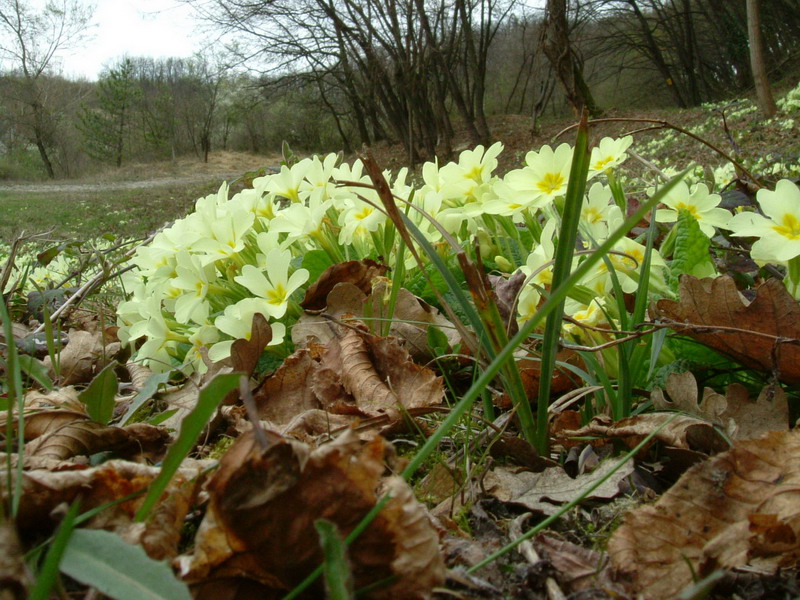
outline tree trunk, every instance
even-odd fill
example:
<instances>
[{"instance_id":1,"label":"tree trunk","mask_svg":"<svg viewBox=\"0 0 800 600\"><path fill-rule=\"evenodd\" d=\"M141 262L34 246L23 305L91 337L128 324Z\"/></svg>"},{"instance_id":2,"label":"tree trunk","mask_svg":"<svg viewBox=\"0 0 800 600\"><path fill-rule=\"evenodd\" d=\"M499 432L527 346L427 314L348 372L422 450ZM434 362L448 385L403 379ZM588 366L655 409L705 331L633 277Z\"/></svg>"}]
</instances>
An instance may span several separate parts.
<instances>
[{"instance_id":1,"label":"tree trunk","mask_svg":"<svg viewBox=\"0 0 800 600\"><path fill-rule=\"evenodd\" d=\"M567 100L572 107L576 116L580 116L584 107L589 110L591 116L598 116L602 112L595 103L590 91L584 80L579 66L574 58L569 40L566 10L566 0L547 0L545 19L543 26L541 41L542 49L549 59L558 79L562 86Z\"/></svg>"},{"instance_id":2,"label":"tree trunk","mask_svg":"<svg viewBox=\"0 0 800 600\"><path fill-rule=\"evenodd\" d=\"M747 14L748 34L750 49L751 68L753 75L759 109L767 119L776 115L777 107L772 95L766 70L761 32L758 0L746 0Z\"/></svg>"},{"instance_id":3,"label":"tree trunk","mask_svg":"<svg viewBox=\"0 0 800 600\"><path fill-rule=\"evenodd\" d=\"M31 105L34 115L34 127L33 127L35 142L48 176L51 180L55 178L55 174L53 166L48 154L44 139L44 123L43 108L38 101L34 101Z\"/></svg>"}]
</instances>

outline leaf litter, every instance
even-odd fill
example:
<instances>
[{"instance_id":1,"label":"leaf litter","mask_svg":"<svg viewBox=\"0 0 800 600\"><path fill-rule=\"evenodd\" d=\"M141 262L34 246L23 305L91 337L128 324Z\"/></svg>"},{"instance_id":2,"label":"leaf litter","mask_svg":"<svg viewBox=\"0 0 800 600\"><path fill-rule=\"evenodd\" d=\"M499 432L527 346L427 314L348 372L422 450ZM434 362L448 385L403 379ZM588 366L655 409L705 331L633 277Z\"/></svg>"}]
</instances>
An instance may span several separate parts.
<instances>
[{"instance_id":1,"label":"leaf litter","mask_svg":"<svg viewBox=\"0 0 800 600\"><path fill-rule=\"evenodd\" d=\"M12 589L25 590L32 584L19 550L53 533L68 505L80 499L82 512L95 512L80 528L110 532L151 559L171 562L174 572L195 598L282 598L324 560L315 523L324 518L342 538L350 535L385 496L390 499L345 553L356 589L378 583L369 598L536 597L588 593L598 597L672 598L698 579L721 572L743 591L774 581L791 590L800 555L797 472L799 441L789 426L789 399L779 383L767 383L756 395L738 383L722 391L700 386L692 372L670 374L650 395L655 411L616 421L600 414L581 427L578 412L560 410L551 423L551 434L563 461L538 456L525 441L506 431L509 419L479 425L468 448L484 453L475 465L457 452L435 464L413 487L397 475L406 465L387 438L424 434L427 426L420 418L431 411L445 410L445 379L429 366L428 328L441 330L452 350L462 342L451 323L423 300L402 289L392 315L387 314L387 281L381 265L355 261L329 270L306 295L306 313L291 332L298 349L273 371L259 372L259 359L272 334L267 321L256 315L250 338L234 342L230 360L176 385L136 364L112 365L112 359L125 360L112 334L97 327L71 330L55 365L45 356L56 390L30 389L25 395L24 453L16 529L4 528L0 574ZM654 312L688 335L786 383L794 383L794 330L783 325L796 311L773 285L762 286L748 305L727 281L682 279L680 302L660 301ZM200 435L191 457L183 460L143 522L136 517L160 472L159 466L185 418L195 410L201 390L221 374L242 373L247 384L227 393ZM120 379L111 424L95 422L80 394L109 363ZM581 494L584 501L549 529L473 574L470 569ZM139 402L178 412L158 426L136 421L114 425L139 393ZM661 426L650 446L612 475L615 443L632 448ZM519 282L492 281L509 315ZM604 527L617 511L625 517L610 536L597 538L580 527ZM538 372L521 355L529 396L538 388ZM715 293L726 308L720 312L703 308ZM321 597L325 590L319 579L304 597ZM8 503L17 479L2 493ZM566 379L558 393L571 392ZM5 454L12 467L19 457Z\"/></svg>"}]
</instances>

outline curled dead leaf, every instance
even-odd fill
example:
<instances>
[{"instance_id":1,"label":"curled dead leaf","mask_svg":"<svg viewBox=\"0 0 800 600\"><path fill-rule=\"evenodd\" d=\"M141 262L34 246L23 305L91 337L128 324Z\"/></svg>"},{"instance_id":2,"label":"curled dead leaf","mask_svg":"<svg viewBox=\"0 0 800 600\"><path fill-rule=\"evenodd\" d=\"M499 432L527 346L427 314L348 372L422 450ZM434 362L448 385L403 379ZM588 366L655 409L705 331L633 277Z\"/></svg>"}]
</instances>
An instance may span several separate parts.
<instances>
[{"instance_id":1,"label":"curled dead leaf","mask_svg":"<svg viewBox=\"0 0 800 600\"><path fill-rule=\"evenodd\" d=\"M742 365L770 373L775 371L781 381L794 384L800 383L800 306L779 280L770 279L757 288L755 297L749 304L739 293L732 278L725 276L712 279L698 279L684 274L680 279L680 301L661 299L652 307L655 316L672 324L675 329L697 340L703 344L730 356Z\"/></svg>"},{"instance_id":2,"label":"curled dead leaf","mask_svg":"<svg viewBox=\"0 0 800 600\"><path fill-rule=\"evenodd\" d=\"M786 430L789 424L789 409L787 396L779 385L768 385L764 387L756 400L751 400L747 389L740 384L733 384L728 387L724 396L709 388L704 388L702 400L698 401L698 391L696 379L690 372L669 374L666 383L667 397L660 388L656 388L650 395L656 410L679 410L721 425L731 439L738 440L754 438L766 432Z\"/></svg>"},{"instance_id":3,"label":"curled dead leaf","mask_svg":"<svg viewBox=\"0 0 800 600\"><path fill-rule=\"evenodd\" d=\"M195 598L208 598L246 586L262 597L271 598L293 587L323 559L313 524L321 516L335 523L342 534L346 536L375 504L380 493L391 490L392 498L368 528L348 549L357 588L393 575L398 578L386 588L373 592L373 598L427 598L432 588L444 580L444 568L438 549L438 537L407 484L397 477L381 480L388 446L381 437L363 445L352 431L315 450L267 431L267 445L262 448L251 431L240 437L223 458L218 471L210 483L211 504L196 539L194 555L181 561L185 579L195 585Z\"/></svg>"},{"instance_id":4,"label":"curled dead leaf","mask_svg":"<svg viewBox=\"0 0 800 600\"><path fill-rule=\"evenodd\" d=\"M371 292L374 278L383 276L389 268L370 259L365 259L357 261L348 261L330 266L320 275L319 279L307 288L304 298L300 305L304 310L319 311L326 307L328 300L328 295L338 283L350 283L367 295Z\"/></svg>"},{"instance_id":5,"label":"curled dead leaf","mask_svg":"<svg viewBox=\"0 0 800 600\"><path fill-rule=\"evenodd\" d=\"M104 348L101 332L91 333L87 331L72 329L68 335L69 341L59 354L59 372L61 385L68 385L87 382L91 379L99 363L104 359ZM50 372L50 376L55 379L56 374L49 355L43 358L43 362Z\"/></svg>"},{"instance_id":6,"label":"curled dead leaf","mask_svg":"<svg viewBox=\"0 0 800 600\"><path fill-rule=\"evenodd\" d=\"M416 408L438 404L444 398L444 390L441 378L428 368L415 364L407 352L396 339L378 337L353 327L338 327L336 338L326 347L313 383L313 389L323 406L332 412L368 416L376 416L397 410L400 406L406 409Z\"/></svg>"},{"instance_id":7,"label":"curled dead leaf","mask_svg":"<svg viewBox=\"0 0 800 600\"><path fill-rule=\"evenodd\" d=\"M98 452L107 451L123 456L134 456L146 452L162 453L170 437L165 429L141 423L131 425L123 428L104 425L88 420L73 420L52 430L36 439L26 446L26 452L32 456L64 460L80 455L89 456Z\"/></svg>"},{"instance_id":8,"label":"curled dead leaf","mask_svg":"<svg viewBox=\"0 0 800 600\"><path fill-rule=\"evenodd\" d=\"M727 449L728 445L723 436L709 423L700 419L686 415L672 415L668 413L646 413L622 419L616 423L608 416L596 416L585 426L576 430L561 430L560 435L566 438L591 436L606 438L617 438L624 442L628 447L633 448L665 421L673 419L657 433L654 439L674 448L694 450L711 454Z\"/></svg>"},{"instance_id":9,"label":"curled dead leaf","mask_svg":"<svg viewBox=\"0 0 800 600\"><path fill-rule=\"evenodd\" d=\"M616 466L615 461L607 460L592 472L579 475L573 479L560 467L551 467L539 473L535 473L502 467L498 467L489 472L484 479L483 485L487 492L501 501L520 505L530 510L550 515L554 514L560 509L560 505L570 501L607 474ZM620 493L619 483L633 473L633 464L627 463L590 494L586 499L612 499Z\"/></svg>"},{"instance_id":10,"label":"curled dead leaf","mask_svg":"<svg viewBox=\"0 0 800 600\"><path fill-rule=\"evenodd\" d=\"M629 513L610 539L608 551L615 569L630 580L645 597L655 600L672 598L696 578L701 578L719 568L731 568L752 565L763 571L797 567L800 554L800 431L771 433L759 439L739 442L731 449L690 468L654 505L643 506Z\"/></svg>"}]
</instances>

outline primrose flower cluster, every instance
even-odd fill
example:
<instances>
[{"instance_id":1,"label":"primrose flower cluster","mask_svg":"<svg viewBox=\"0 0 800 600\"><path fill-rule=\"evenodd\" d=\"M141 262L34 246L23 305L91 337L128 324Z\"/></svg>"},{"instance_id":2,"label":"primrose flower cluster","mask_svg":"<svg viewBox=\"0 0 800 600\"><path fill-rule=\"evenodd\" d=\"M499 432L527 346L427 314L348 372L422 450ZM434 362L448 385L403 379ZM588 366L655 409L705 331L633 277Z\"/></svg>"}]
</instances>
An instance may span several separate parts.
<instances>
[{"instance_id":1,"label":"primrose flower cluster","mask_svg":"<svg viewBox=\"0 0 800 600\"><path fill-rule=\"evenodd\" d=\"M118 305L119 338L139 346L136 357L158 371L177 368L205 371L205 360L218 361L229 357L234 339L249 339L254 314L261 313L273 325L272 351L287 352L287 329L301 312L296 302L311 279L307 258L313 254L326 256L327 264L362 258L382 259L391 266L415 266L410 253L401 246L360 161L339 164L337 155L304 159L273 174L255 179L252 187L230 197L226 184L217 193L198 200L194 212L160 232L147 246L140 247L131 260L137 268L125 276L130 298ZM463 151L456 162L424 164L418 185L409 183L406 169L386 177L397 197L422 210L407 210L407 215L440 253L447 253L443 231L463 245L471 245L477 236L485 263L508 275L520 270L527 278L517 302L518 320L527 320L542 302L552 280L552 263L573 154L568 143L527 153L524 166L498 178L494 173L503 144ZM774 235L800 238L800 196L793 206L786 182L764 196L766 217L731 214L718 207L721 198L703 185L679 184L664 201L655 218L668 225L687 213L697 220L702 235L713 236L716 228L729 227L739 236L760 236L755 259L789 264L788 252L771 241ZM588 191L581 211L580 238L586 252L576 254L575 264L622 225L626 200L615 174L625 160L632 137L603 139L591 152ZM575 322L597 325L612 320L617 302L611 300L615 287L626 293L637 291L645 245L624 236L605 261L601 261L571 293L565 309ZM656 249L651 256L650 292L668 294L669 265ZM566 332L586 341L585 330L569 325Z\"/></svg>"}]
</instances>

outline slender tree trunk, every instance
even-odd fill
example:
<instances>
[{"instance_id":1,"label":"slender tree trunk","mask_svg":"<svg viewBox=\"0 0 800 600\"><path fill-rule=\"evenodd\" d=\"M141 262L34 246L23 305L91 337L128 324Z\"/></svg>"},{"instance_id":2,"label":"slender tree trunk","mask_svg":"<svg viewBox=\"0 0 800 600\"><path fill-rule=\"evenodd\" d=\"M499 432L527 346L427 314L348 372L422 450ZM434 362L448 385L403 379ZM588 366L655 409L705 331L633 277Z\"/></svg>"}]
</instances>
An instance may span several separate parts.
<instances>
[{"instance_id":1,"label":"slender tree trunk","mask_svg":"<svg viewBox=\"0 0 800 600\"><path fill-rule=\"evenodd\" d=\"M759 109L767 119L776 115L777 109L770 87L766 69L760 23L758 0L746 0L747 14L748 34L750 49L751 68L753 75Z\"/></svg>"},{"instance_id":2,"label":"slender tree trunk","mask_svg":"<svg viewBox=\"0 0 800 600\"><path fill-rule=\"evenodd\" d=\"M31 105L34 115L34 127L33 127L35 142L48 176L51 180L55 178L55 174L53 166L48 154L44 139L44 117L43 113L44 109L38 101L34 101Z\"/></svg>"},{"instance_id":3,"label":"slender tree trunk","mask_svg":"<svg viewBox=\"0 0 800 600\"><path fill-rule=\"evenodd\" d=\"M595 103L588 87L585 82L581 70L574 57L569 40L566 10L566 0L547 0L545 21L543 27L541 40L542 48L550 61L558 79L564 90L567 101L572 107L577 117L585 107L593 117L603 113Z\"/></svg>"}]
</instances>

